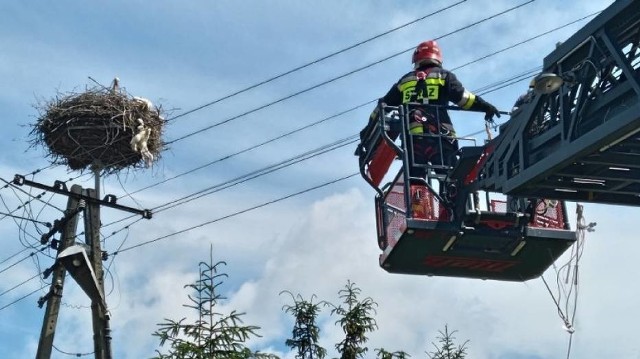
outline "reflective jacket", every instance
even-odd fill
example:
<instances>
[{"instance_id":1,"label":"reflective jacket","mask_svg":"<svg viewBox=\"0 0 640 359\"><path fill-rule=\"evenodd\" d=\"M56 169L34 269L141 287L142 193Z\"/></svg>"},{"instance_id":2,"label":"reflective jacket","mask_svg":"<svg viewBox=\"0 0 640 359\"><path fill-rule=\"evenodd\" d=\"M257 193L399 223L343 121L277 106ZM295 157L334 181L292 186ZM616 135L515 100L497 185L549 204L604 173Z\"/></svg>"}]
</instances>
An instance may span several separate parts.
<instances>
[{"instance_id":1,"label":"reflective jacket","mask_svg":"<svg viewBox=\"0 0 640 359\"><path fill-rule=\"evenodd\" d=\"M396 106L408 103L419 103L441 105L447 105L451 102L463 109L485 111L490 105L480 97L466 90L461 83L453 73L438 66L426 65L404 75L379 101L391 106ZM445 127L451 135L455 135L450 117L445 109L438 109L437 117L441 125ZM410 124L410 133L423 133L422 125ZM436 111L432 106L423 108L432 118L436 119ZM373 111L372 118L377 117L377 111Z\"/></svg>"}]
</instances>

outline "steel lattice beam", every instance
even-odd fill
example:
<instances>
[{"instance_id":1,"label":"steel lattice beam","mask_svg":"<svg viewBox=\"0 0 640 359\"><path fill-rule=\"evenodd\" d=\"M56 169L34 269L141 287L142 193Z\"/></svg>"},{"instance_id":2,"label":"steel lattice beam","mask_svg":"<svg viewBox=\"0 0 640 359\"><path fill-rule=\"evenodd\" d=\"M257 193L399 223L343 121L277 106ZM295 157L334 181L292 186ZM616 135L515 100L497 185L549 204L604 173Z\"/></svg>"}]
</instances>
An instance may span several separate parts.
<instances>
[{"instance_id":1,"label":"steel lattice beam","mask_svg":"<svg viewBox=\"0 0 640 359\"><path fill-rule=\"evenodd\" d=\"M509 122L501 128L501 134L494 140L495 150L485 165L478 187L516 196L573 200L602 203L640 206L640 185L637 177L640 161L640 1L618 0L544 58L544 72L562 76L565 82L558 90L549 94L532 94L530 101L513 114Z\"/></svg>"}]
</instances>

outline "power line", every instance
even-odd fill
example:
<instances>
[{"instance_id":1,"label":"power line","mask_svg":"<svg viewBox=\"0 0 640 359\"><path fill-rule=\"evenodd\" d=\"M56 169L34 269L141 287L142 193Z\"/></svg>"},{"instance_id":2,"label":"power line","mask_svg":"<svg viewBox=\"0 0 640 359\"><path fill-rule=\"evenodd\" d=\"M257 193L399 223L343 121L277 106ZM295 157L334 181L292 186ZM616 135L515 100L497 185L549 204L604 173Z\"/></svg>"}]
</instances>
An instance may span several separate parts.
<instances>
[{"instance_id":1,"label":"power line","mask_svg":"<svg viewBox=\"0 0 640 359\"><path fill-rule=\"evenodd\" d=\"M512 81L516 79L520 79L520 81L533 75L539 72L542 68L541 66L537 66L529 69L515 75L511 75L509 78L503 79L497 81L474 90L473 93L482 95L480 94L486 93L485 91L491 90L495 88L499 88L503 85Z\"/></svg>"},{"instance_id":2,"label":"power line","mask_svg":"<svg viewBox=\"0 0 640 359\"><path fill-rule=\"evenodd\" d=\"M214 223L257 209L306 193L356 176L361 173L357 172L324 183L316 186L281 197L271 201L265 202L261 204L242 210L193 226L150 240L139 243L112 253L110 255L116 255L123 252L162 240L169 237L180 234Z\"/></svg>"},{"instance_id":3,"label":"power line","mask_svg":"<svg viewBox=\"0 0 640 359\"><path fill-rule=\"evenodd\" d=\"M312 123L298 128L258 144L247 147L244 149L204 164L192 169L156 183L147 186L134 191L124 197L130 196L131 195L156 186L191 173L209 166L223 161L263 146L307 129L332 119L354 111L370 104L374 103L377 99L371 100L335 114Z\"/></svg>"},{"instance_id":4,"label":"power line","mask_svg":"<svg viewBox=\"0 0 640 359\"><path fill-rule=\"evenodd\" d=\"M492 92L505 87L510 86L521 81L537 72L541 68L537 67L510 78L487 86L483 89L477 90L479 92L485 89L487 90L479 94L484 94ZM473 62L476 62L486 58L505 51L521 44L525 43L534 39L565 27L594 15L592 14L558 27L540 34L516 44L500 50L488 55L486 55ZM204 165L184 174L190 173L199 169L208 166ZM245 149L239 153L247 152L250 149ZM460 66L460 67L469 65L470 63L465 64ZM138 192L147 188L146 186L145 188L135 191ZM218 162L227 158L225 158L213 162ZM273 142L275 139L266 142ZM368 103L375 101L374 99ZM364 106L364 104L357 107ZM258 177L256 175L252 178ZM179 175L175 177L182 176ZM151 187L156 185L152 185Z\"/></svg>"},{"instance_id":5,"label":"power line","mask_svg":"<svg viewBox=\"0 0 640 359\"><path fill-rule=\"evenodd\" d=\"M359 171L321 184L316 186L305 189L279 198L242 210L208 221L174 232L146 241L112 252L110 255L114 256L127 251L171 237L180 234L214 223L248 212L297 196L332 184L351 178L360 174ZM467 137L472 135L467 135Z\"/></svg>"},{"instance_id":6,"label":"power line","mask_svg":"<svg viewBox=\"0 0 640 359\"><path fill-rule=\"evenodd\" d=\"M201 224L184 230L161 237L129 247L120 250L113 253L114 255L120 253L127 251L131 249L163 239L174 235L183 233L187 231L207 225L221 220L259 208L263 207L269 204L275 203L288 198L331 184L357 175L359 173L356 173L349 176L318 186L309 189L301 192L295 193L291 195L247 209L210 221ZM1 308L0 310L4 309L18 301L27 297L44 288L44 286L35 291ZM572 22L574 23L593 15L588 16ZM560 27L553 30L554 31L563 27ZM513 82L506 85L507 86L513 84ZM510 48L516 47L513 44ZM516 82L522 81L524 79L521 79ZM496 89L490 90L495 91ZM7 183L6 188L9 184ZM461 66L466 66L467 64ZM175 140L171 142L178 141ZM137 191L144 190L141 189ZM3 262L7 260L6 258ZM33 276L30 280L34 278ZM550 31L546 33L552 32ZM505 51L503 50L499 52Z\"/></svg>"},{"instance_id":7,"label":"power line","mask_svg":"<svg viewBox=\"0 0 640 359\"><path fill-rule=\"evenodd\" d=\"M268 166L250 173L216 185L207 188L178 199L174 200L162 205L158 206L153 209L154 213L158 213L205 196L222 190L245 182L250 180L276 171L336 149L355 143L358 135L354 135L335 142L304 153L293 157L273 165Z\"/></svg>"},{"instance_id":8,"label":"power line","mask_svg":"<svg viewBox=\"0 0 640 359\"><path fill-rule=\"evenodd\" d=\"M31 176L35 176L35 174L37 174L42 171L55 166L56 165L51 165L41 168L35 170L23 175L24 177ZM11 183L3 180L5 183L5 185L1 187L0 186L0 190L7 188L11 186Z\"/></svg>"},{"instance_id":9,"label":"power line","mask_svg":"<svg viewBox=\"0 0 640 359\"><path fill-rule=\"evenodd\" d=\"M374 99L354 107L311 124L269 140L262 143L242 150L216 160L212 161L190 170L164 180L139 189L131 193L127 193L126 197L139 192L194 172L201 169L235 156L249 151L253 149L275 141L325 121L339 116L355 110L378 100ZM525 43L583 20L596 14L596 12L552 29L524 40L520 42L501 49L454 68L458 69L480 61L487 58L503 52ZM512 85L521 81L525 78L529 77L541 69L541 67L535 67L534 69L528 70L522 74L514 76L507 80L501 80L493 84L488 85L480 89L474 91L481 95L487 94ZM244 116L240 114L238 117Z\"/></svg>"},{"instance_id":10,"label":"power line","mask_svg":"<svg viewBox=\"0 0 640 359\"><path fill-rule=\"evenodd\" d=\"M363 70L386 61L415 49L412 47L393 54L364 66L355 69L338 76L291 94L274 101L265 104L237 115L195 131L188 133L165 143L168 145L214 128L224 124L269 107L312 90L359 72ZM536 0L530 0L520 4L467 25L433 39L438 40L462 31L497 17L515 10Z\"/></svg>"},{"instance_id":11,"label":"power line","mask_svg":"<svg viewBox=\"0 0 640 359\"><path fill-rule=\"evenodd\" d=\"M337 51L321 57L305 64L294 68L252 85L232 93L224 96L185 112L167 120L168 121L174 120L205 108L248 91L298 71L315 64L350 50L391 33L423 20L427 18L466 2L468 0L462 0L425 15L379 34Z\"/></svg>"},{"instance_id":12,"label":"power line","mask_svg":"<svg viewBox=\"0 0 640 359\"><path fill-rule=\"evenodd\" d=\"M1 261L0 260L0 265L3 264L9 260L20 254L25 251L31 248L28 247L26 247L24 248L18 252L6 258Z\"/></svg>"},{"instance_id":13,"label":"power line","mask_svg":"<svg viewBox=\"0 0 640 359\"><path fill-rule=\"evenodd\" d=\"M307 125L270 139L259 144L247 147L242 150L209 162L161 181L152 184L129 193L125 196L123 198L142 191L159 185L178 178L209 166L231 158L240 154L244 153L273 142L293 134L317 125L326 121L356 110L377 101L379 99L373 99L361 104ZM537 67L524 73L520 73L507 79L504 79L473 91L475 93L482 95L502 88L506 86L497 87L506 83L508 86L521 81L525 78L530 76L539 71L541 67ZM485 89L491 89L491 91L481 92Z\"/></svg>"},{"instance_id":14,"label":"power line","mask_svg":"<svg viewBox=\"0 0 640 359\"><path fill-rule=\"evenodd\" d=\"M33 201L36 200L43 203L45 205L50 206L60 211L60 212L64 212L62 209L49 203L44 201L41 198L48 192L44 191L38 195L34 195L17 186L10 182L0 177L0 181L6 182L6 186L12 188L15 192L15 190L19 191L28 196L32 198L25 202L20 206L10 213L12 213L28 204ZM3 216L0 220L4 218Z\"/></svg>"},{"instance_id":15,"label":"power line","mask_svg":"<svg viewBox=\"0 0 640 359\"><path fill-rule=\"evenodd\" d=\"M586 19L594 16L600 13L602 11L598 11L575 20L565 24L532 37L497 51L484 56L461 65L451 69L453 71L483 60L490 57L494 56L503 52L509 50L526 43L556 31L569 26Z\"/></svg>"},{"instance_id":16,"label":"power line","mask_svg":"<svg viewBox=\"0 0 640 359\"><path fill-rule=\"evenodd\" d=\"M64 351L58 348L54 345L52 345L53 348L60 353L65 355L78 357L87 356L91 355L95 353L94 351L85 353L73 353Z\"/></svg>"},{"instance_id":17,"label":"power line","mask_svg":"<svg viewBox=\"0 0 640 359\"><path fill-rule=\"evenodd\" d=\"M327 120L347 113L377 101L377 98L366 102L357 106L328 117L321 120L276 137L255 146L251 146L233 154L226 156L177 175L173 177L145 187L137 190L130 194L134 194L139 192L166 182L168 181L196 171L212 164L217 163L230 158L234 156L248 151L286 136L318 124ZM480 89L480 90L486 88L492 90L478 93L480 95L491 92L504 87L495 87L508 81L508 86L523 80L521 76L531 75L533 71L539 70L539 67L496 82L491 84ZM103 227L111 226L134 217L136 215L131 215L104 225ZM193 196L206 191L208 189L205 189L185 197ZM473 133L467 136L473 136L485 131L480 129L480 131ZM124 229L130 227L128 225L113 233L109 237ZM215 188L225 185L223 184L219 184L208 188L209 189ZM235 179L244 178L250 175L248 174ZM251 176L251 180L261 175ZM248 178L242 182L249 180ZM479 91L475 90L474 93ZM518 81L513 81L515 79Z\"/></svg>"},{"instance_id":18,"label":"power line","mask_svg":"<svg viewBox=\"0 0 640 359\"><path fill-rule=\"evenodd\" d=\"M127 193L125 197L130 197L131 195L167 182L174 179L178 178L235 156L249 151L253 149L275 141L318 124L325 121L339 116L355 110L378 100L374 99L321 120L271 139L254 146L249 147L234 153L207 163L195 168L164 180L139 189L130 193ZM456 68L459 68L481 60L516 46L512 45L510 46L499 50ZM486 94L511 85L522 80L515 77L510 79L514 81L489 91L484 92L479 94ZM586 18L584 17L580 19L546 32L543 34L547 34ZM533 72L538 70L542 67L537 67L532 70L528 70L523 74L517 76L529 76L533 74ZM538 35L517 44L521 44L527 42L542 35ZM492 87L498 84L502 84L507 80L502 80L495 84L488 85L488 87ZM480 89L474 92L482 92L485 88ZM243 116L242 114L237 117ZM176 139L171 142L177 141Z\"/></svg>"},{"instance_id":19,"label":"power line","mask_svg":"<svg viewBox=\"0 0 640 359\"><path fill-rule=\"evenodd\" d=\"M128 247L121 249L125 242L126 238L120 244L117 250L108 255L112 256L112 262L113 264L114 256L120 253L149 244L156 242L160 240L198 228L242 214L272 204L327 186L331 184L339 182L360 174L357 172L310 188L267 202L239 211L194 226L147 241ZM140 220L139 218L137 220L106 237L105 239L110 237L123 230L128 228ZM15 286L12 290L24 284L38 276L39 274ZM0 309L1 310L14 303L12 303ZM470 134L463 137L468 137L475 134ZM475 133L476 134L484 131L480 131ZM251 178L259 177L257 175ZM6 293L1 293L0 296L4 294Z\"/></svg>"},{"instance_id":20,"label":"power line","mask_svg":"<svg viewBox=\"0 0 640 359\"><path fill-rule=\"evenodd\" d=\"M1 218L10 217L15 219L19 219L29 221L38 224L40 224L48 228L51 228L52 224L50 222L46 222L40 221L30 218L19 216L13 215L9 213L5 213L1 212L0 213L3 217Z\"/></svg>"},{"instance_id":21,"label":"power line","mask_svg":"<svg viewBox=\"0 0 640 359\"><path fill-rule=\"evenodd\" d=\"M45 285L41 287L19 298L10 303L9 303L2 307L0 307L0 311L1 311L11 306L28 297L45 288L48 285Z\"/></svg>"},{"instance_id":22,"label":"power line","mask_svg":"<svg viewBox=\"0 0 640 359\"><path fill-rule=\"evenodd\" d=\"M354 173L349 175L300 191L255 206L242 210L193 226L147 241L139 243L129 247L124 248L117 252L114 252L110 255L115 255L149 244L180 234L217 222L251 211L300 195L312 191L350 178L360 174L358 173Z\"/></svg>"},{"instance_id":23,"label":"power line","mask_svg":"<svg viewBox=\"0 0 640 359\"><path fill-rule=\"evenodd\" d=\"M30 254L16 262L0 270L0 274L15 266L31 257L32 257L37 254L38 251L34 251L35 252L31 252ZM42 248L39 251L40 252L49 247L46 246ZM14 256L11 257L15 257L15 254Z\"/></svg>"},{"instance_id":24,"label":"power line","mask_svg":"<svg viewBox=\"0 0 640 359\"><path fill-rule=\"evenodd\" d=\"M34 279L39 277L41 274L42 273L37 273L37 274L12 287L0 293L0 297L12 291L21 286Z\"/></svg>"}]
</instances>

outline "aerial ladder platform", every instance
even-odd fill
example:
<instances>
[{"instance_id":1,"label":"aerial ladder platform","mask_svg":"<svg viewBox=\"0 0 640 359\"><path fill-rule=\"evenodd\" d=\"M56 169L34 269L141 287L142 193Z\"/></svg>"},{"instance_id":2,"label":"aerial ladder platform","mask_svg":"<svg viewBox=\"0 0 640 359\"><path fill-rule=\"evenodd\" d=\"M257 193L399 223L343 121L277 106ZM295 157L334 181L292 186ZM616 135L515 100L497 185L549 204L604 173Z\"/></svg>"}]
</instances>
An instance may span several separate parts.
<instances>
[{"instance_id":1,"label":"aerial ladder platform","mask_svg":"<svg viewBox=\"0 0 640 359\"><path fill-rule=\"evenodd\" d=\"M570 228L565 201L640 206L640 1L617 0L544 58L543 71L535 78L534 88L500 128L498 136L481 145L462 146L452 162L417 164L410 150L416 135L409 133L409 115L415 108L436 106L427 104L378 105L378 114L361 133L361 142L357 150L361 175L377 192L375 200L378 245L382 251L379 260L381 267L391 273L517 281L523 281L538 277L576 241L576 232ZM409 167L427 166L427 178L411 177ZM400 159L400 170L391 180L387 180L386 173ZM423 134L442 144L447 134ZM485 193L484 203L479 193Z\"/></svg>"},{"instance_id":2,"label":"aerial ladder platform","mask_svg":"<svg viewBox=\"0 0 640 359\"><path fill-rule=\"evenodd\" d=\"M617 205L640 206L640 1L618 0L601 13L566 41L562 43L544 59L543 73L536 78L536 91L532 92L528 102L515 111L493 142L494 149L480 172L477 187L521 197L532 197Z\"/></svg>"}]
</instances>

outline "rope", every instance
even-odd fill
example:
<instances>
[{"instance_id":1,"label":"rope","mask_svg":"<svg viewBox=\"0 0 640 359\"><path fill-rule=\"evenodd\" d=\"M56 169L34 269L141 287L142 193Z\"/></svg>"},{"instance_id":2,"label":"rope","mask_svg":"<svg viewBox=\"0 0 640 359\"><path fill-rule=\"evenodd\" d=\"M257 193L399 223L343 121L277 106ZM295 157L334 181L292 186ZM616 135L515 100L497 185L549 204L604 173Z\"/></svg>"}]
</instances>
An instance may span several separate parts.
<instances>
[{"instance_id":1,"label":"rope","mask_svg":"<svg viewBox=\"0 0 640 359\"><path fill-rule=\"evenodd\" d=\"M575 319L577 311L578 295L578 283L579 263L584 247L586 232L593 232L596 223L592 222L587 225L583 215L583 206L577 203L576 212L577 216L576 223L576 243L572 248L569 260L562 266L558 269L554 264L554 269L556 273L557 299L543 275L541 277L546 288L555 304L559 316L564 324L564 328L569 334L569 338L566 358L569 359L571 351L572 341L572 337L575 331ZM561 300L564 296L564 310L561 305Z\"/></svg>"}]
</instances>

